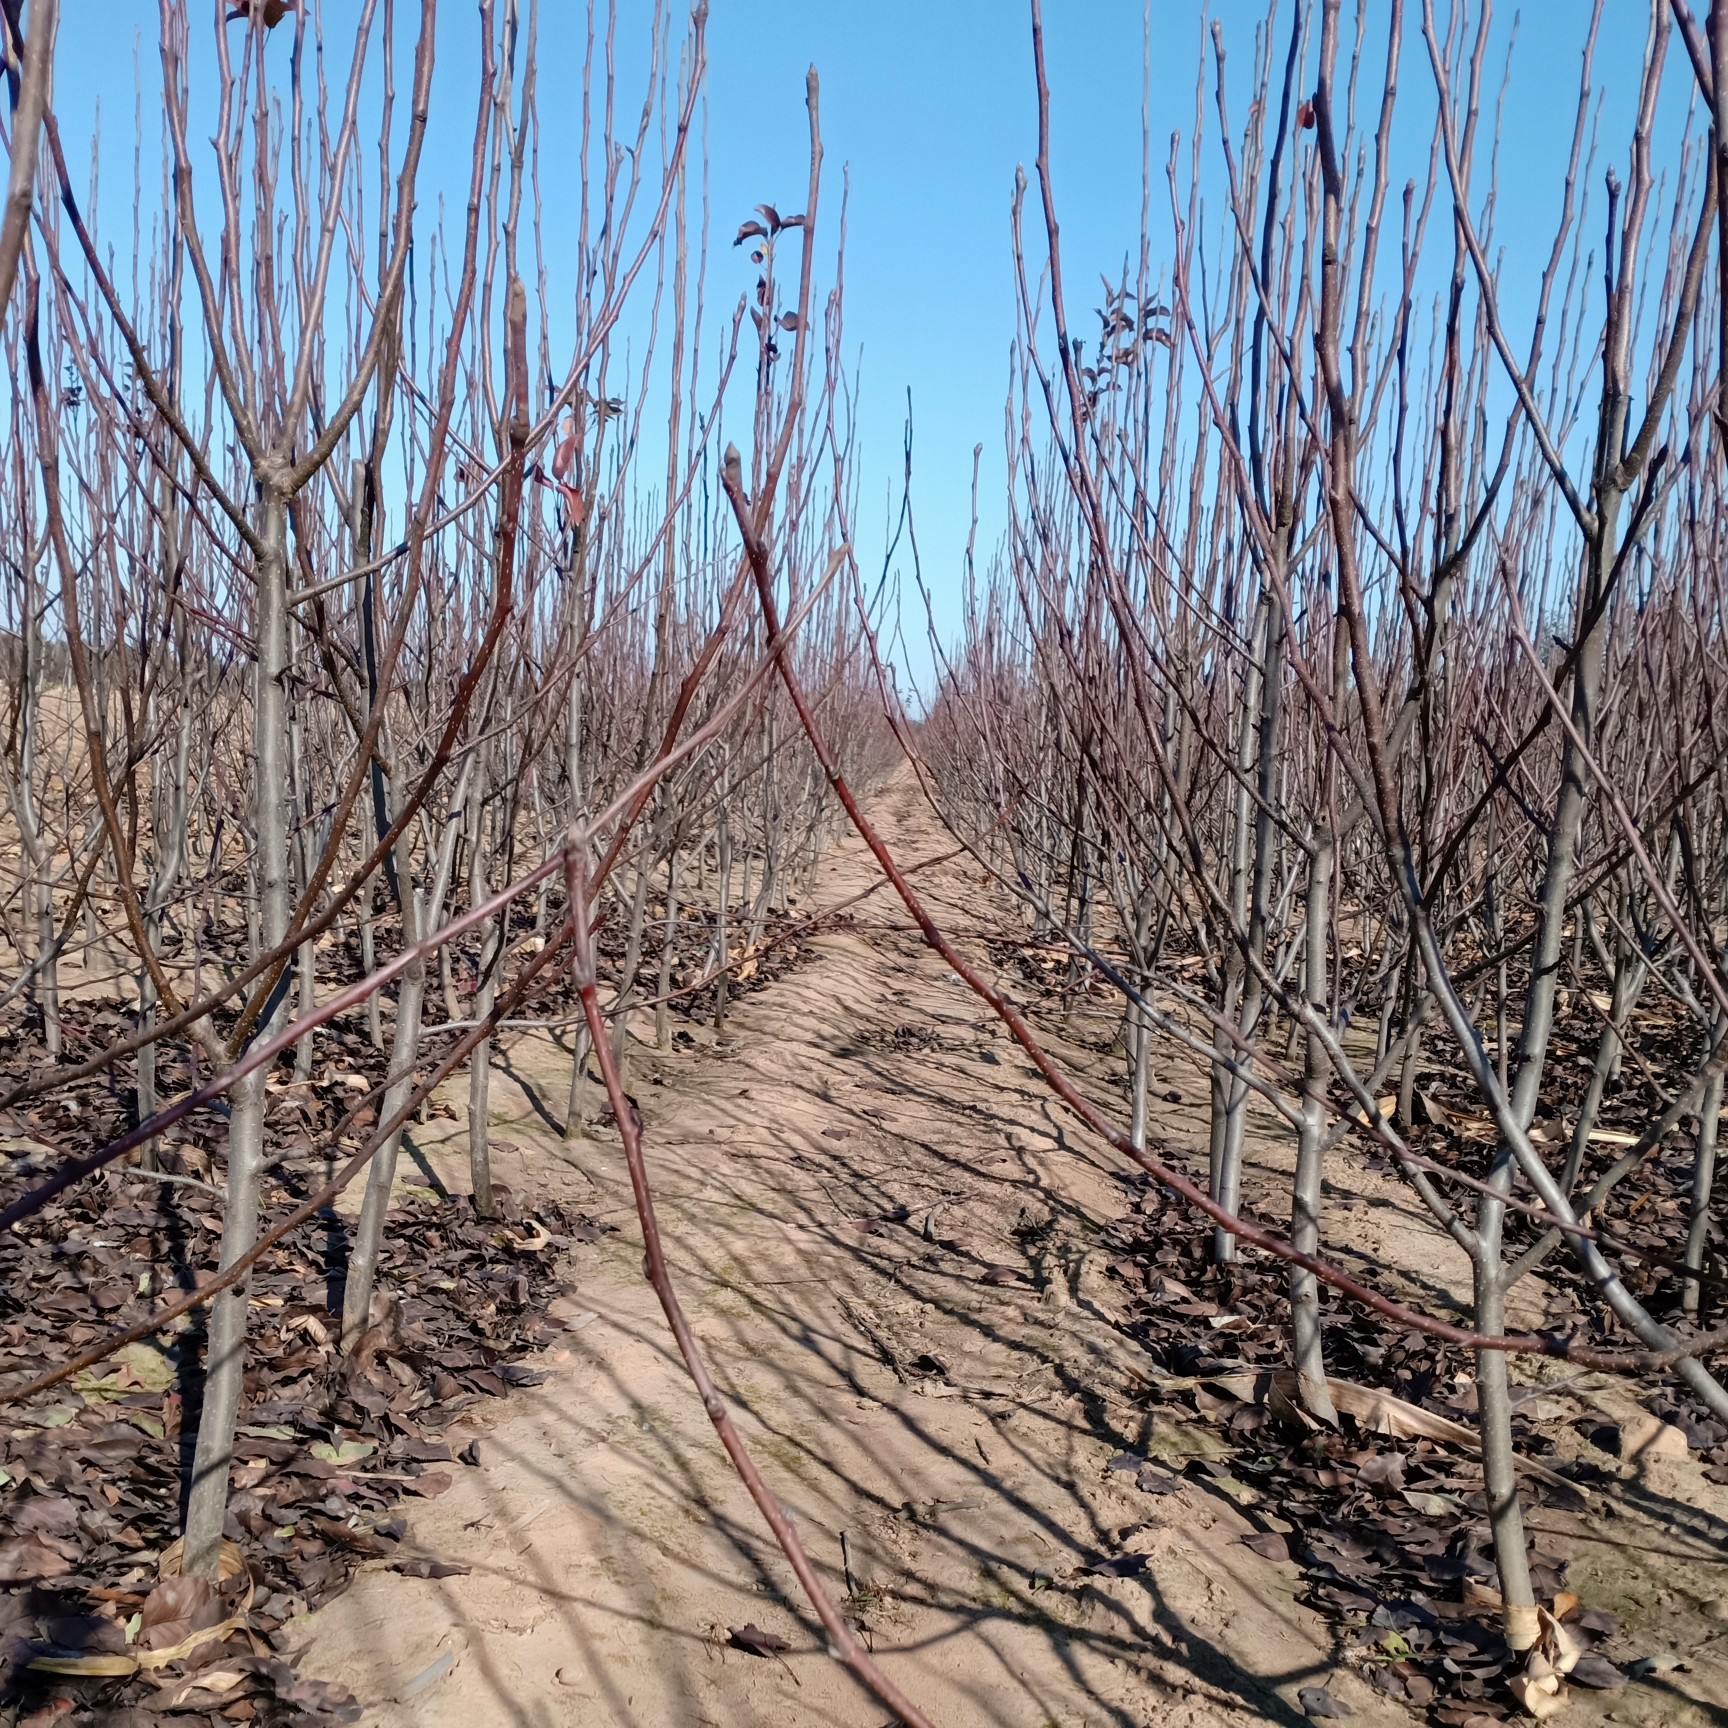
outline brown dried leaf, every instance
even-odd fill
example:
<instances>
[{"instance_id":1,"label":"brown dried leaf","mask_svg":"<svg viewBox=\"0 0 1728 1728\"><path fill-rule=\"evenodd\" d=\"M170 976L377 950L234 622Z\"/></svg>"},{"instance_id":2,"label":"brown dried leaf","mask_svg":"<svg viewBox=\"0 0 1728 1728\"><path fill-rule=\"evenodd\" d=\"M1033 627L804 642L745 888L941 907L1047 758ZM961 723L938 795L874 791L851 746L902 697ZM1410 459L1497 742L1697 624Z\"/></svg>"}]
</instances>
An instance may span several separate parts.
<instances>
[{"instance_id":1,"label":"brown dried leaf","mask_svg":"<svg viewBox=\"0 0 1728 1728\"><path fill-rule=\"evenodd\" d=\"M0 1583L15 1583L39 1581L62 1576L73 1570L70 1560L36 1536L22 1534L0 1542Z\"/></svg>"},{"instance_id":2,"label":"brown dried leaf","mask_svg":"<svg viewBox=\"0 0 1728 1728\"><path fill-rule=\"evenodd\" d=\"M792 1648L787 1639L762 1629L750 1622L742 1627L729 1629L729 1642L736 1647L763 1658L779 1656Z\"/></svg>"}]
</instances>

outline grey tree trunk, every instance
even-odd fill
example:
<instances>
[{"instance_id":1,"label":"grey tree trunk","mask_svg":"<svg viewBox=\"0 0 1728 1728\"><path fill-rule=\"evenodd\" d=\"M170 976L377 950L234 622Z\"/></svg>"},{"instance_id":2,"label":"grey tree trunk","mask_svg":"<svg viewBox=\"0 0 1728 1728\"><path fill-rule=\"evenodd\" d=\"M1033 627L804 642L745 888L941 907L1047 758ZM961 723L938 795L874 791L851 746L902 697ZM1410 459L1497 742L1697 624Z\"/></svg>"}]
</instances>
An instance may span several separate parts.
<instances>
[{"instance_id":1,"label":"grey tree trunk","mask_svg":"<svg viewBox=\"0 0 1728 1728\"><path fill-rule=\"evenodd\" d=\"M1262 590L1256 623L1256 661L1245 684L1238 761L1239 779L1236 806L1236 846L1232 869L1232 906L1239 925L1245 925L1249 948L1256 959L1264 960L1267 906L1277 833L1272 817L1276 797L1277 733L1282 683L1283 625L1280 607L1268 587ZM1215 1066L1212 1150L1212 1194L1232 1214L1238 1212L1249 1090L1244 1078ZM1251 1039L1265 1002L1259 975L1238 952L1231 954L1236 986L1225 993L1240 1000L1240 1028ZM1222 1264L1236 1258L1236 1238L1220 1226L1214 1233L1214 1258ZM1250 798L1247 783L1251 772L1259 800ZM1227 1018L1237 1011L1233 1000L1224 1009Z\"/></svg>"},{"instance_id":2,"label":"grey tree trunk","mask_svg":"<svg viewBox=\"0 0 1728 1728\"><path fill-rule=\"evenodd\" d=\"M291 765L299 827L297 850L299 857L299 881L302 886L309 883L316 865L311 817L312 803L307 781L302 723L296 714L291 723L290 736L292 756ZM315 941L307 940L298 945L295 958L296 977L301 1014L309 1016L317 1006ZM314 1068L316 1032L307 1032L295 1046L294 1077L297 1082L310 1081Z\"/></svg>"},{"instance_id":3,"label":"grey tree trunk","mask_svg":"<svg viewBox=\"0 0 1728 1728\"><path fill-rule=\"evenodd\" d=\"M1709 1224L1719 1127L1724 1098L1724 1074L1718 1073L1711 1077L1700 1107L1695 1159L1690 1198L1690 1218L1685 1260L1686 1269L1693 1274L1702 1272L1706 1263ZM1683 1295L1683 1311L1696 1319L1702 1308L1700 1279L1693 1277L1686 1280Z\"/></svg>"},{"instance_id":4,"label":"grey tree trunk","mask_svg":"<svg viewBox=\"0 0 1728 1728\"><path fill-rule=\"evenodd\" d=\"M589 1085L587 1067L589 1052L588 1032L584 1024L575 1029L572 1041L573 1049L570 1085L567 1100L563 1136L567 1140L584 1138L587 1119Z\"/></svg>"},{"instance_id":5,"label":"grey tree trunk","mask_svg":"<svg viewBox=\"0 0 1728 1728\"><path fill-rule=\"evenodd\" d=\"M1621 1030L1636 1005L1649 970L1644 956L1631 957L1624 943L1618 943L1612 978L1607 1024L1603 1027L1586 1092L1580 1104L1578 1117L1561 1183L1568 1195L1576 1189L1590 1135L1594 1129L1608 1084L1615 1077L1621 1054Z\"/></svg>"},{"instance_id":6,"label":"grey tree trunk","mask_svg":"<svg viewBox=\"0 0 1728 1728\"><path fill-rule=\"evenodd\" d=\"M476 1214L490 1219L495 1213L490 1160L490 1122L489 1113L491 1037L480 1041L471 1054L468 1121L471 1193ZM484 864L485 850L484 817L487 775L483 763L476 769L469 807L470 880L469 897L471 905L485 899L489 880ZM474 1006L474 1017L482 1021L491 1013L496 993L494 969L505 942L505 914L501 914L485 927L479 961L480 979Z\"/></svg>"},{"instance_id":7,"label":"grey tree trunk","mask_svg":"<svg viewBox=\"0 0 1728 1728\"><path fill-rule=\"evenodd\" d=\"M54 907L54 860L36 812L35 783L43 675L41 604L34 572L39 552L24 562L20 607L21 663L18 775L12 801L21 844L29 865L26 887L26 907L36 926L32 994L43 1021L45 1053L51 1062L58 1062L64 1047L60 1012Z\"/></svg>"},{"instance_id":8,"label":"grey tree trunk","mask_svg":"<svg viewBox=\"0 0 1728 1728\"><path fill-rule=\"evenodd\" d=\"M193 703L191 690L182 685L175 746L155 798L156 847L155 866L145 905L147 937L152 947L159 949L163 910L177 886L187 855L188 800L187 796ZM138 1058L138 1109L140 1120L148 1119L158 1108L157 1046L152 1042L141 1049ZM144 967L140 979L141 1023L146 1030L154 1029L158 996L148 967ZM146 1168L155 1168L155 1141L144 1149L140 1159ZM182 679L191 677L182 630L180 639Z\"/></svg>"},{"instance_id":9,"label":"grey tree trunk","mask_svg":"<svg viewBox=\"0 0 1728 1728\"><path fill-rule=\"evenodd\" d=\"M254 705L255 809L258 951L278 945L287 935L290 914L289 789L286 757L288 645L286 502L280 495L266 497L260 527L265 550L257 562L256 663ZM217 1579L235 1426L243 1392L249 1279L243 1279L212 1302L203 1405L199 1423L185 1532L184 1569L187 1575ZM221 1264L225 1269L252 1247L256 1238L264 1153L263 1141L267 1069L259 1069L232 1088ZM275 1018L258 1027L255 1037L268 1038Z\"/></svg>"},{"instance_id":10,"label":"grey tree trunk","mask_svg":"<svg viewBox=\"0 0 1728 1728\"><path fill-rule=\"evenodd\" d=\"M585 528L581 524L574 529L571 559L571 598L565 638L573 664L565 711L565 767L569 799L568 820L579 821L588 816L584 754L585 696L585 669L582 655L587 635L587 548ZM586 1028L578 1025L573 1041L574 1048L564 1127L565 1140L582 1137L586 1123L588 1049Z\"/></svg>"},{"instance_id":11,"label":"grey tree trunk","mask_svg":"<svg viewBox=\"0 0 1728 1728\"><path fill-rule=\"evenodd\" d=\"M1499 1351L1477 1352L1478 1419L1481 1438L1485 1489L1502 1599L1504 1636L1512 1650L1529 1649L1537 1640L1538 1626L1513 1455L1507 1355ZM1475 1319L1479 1331L1499 1333L1505 1328L1505 1297L1501 1273L1502 1202L1484 1196L1477 1218L1478 1249L1473 1268ZM1488 1179L1498 1194L1510 1193L1514 1161L1503 1149Z\"/></svg>"},{"instance_id":12,"label":"grey tree trunk","mask_svg":"<svg viewBox=\"0 0 1728 1728\"><path fill-rule=\"evenodd\" d=\"M375 881L367 884L360 896L359 926L362 973L368 976L377 968L376 952L374 898L377 886ZM374 990L367 998L367 1038L375 1049L383 1049L383 1039L381 1009L379 993Z\"/></svg>"},{"instance_id":13,"label":"grey tree trunk","mask_svg":"<svg viewBox=\"0 0 1728 1728\"><path fill-rule=\"evenodd\" d=\"M714 1024L717 1035L724 1036L729 977L724 969L729 957L729 917L733 869L733 845L729 815L732 791L731 766L728 758L720 783L720 800L717 819L717 899L714 956L713 964L717 968Z\"/></svg>"},{"instance_id":14,"label":"grey tree trunk","mask_svg":"<svg viewBox=\"0 0 1728 1728\"><path fill-rule=\"evenodd\" d=\"M651 870L645 861L643 867L638 869L617 996L614 1004L613 1053L622 1084L628 1085L629 1061L628 1020L630 1009L638 993L635 984L636 973L641 960Z\"/></svg>"},{"instance_id":15,"label":"grey tree trunk","mask_svg":"<svg viewBox=\"0 0 1728 1728\"><path fill-rule=\"evenodd\" d=\"M656 1047L663 1051L671 1049L670 1005L667 999L671 992L678 920L678 882L681 851L678 835L675 831L667 856L667 883L662 945L659 959L656 992L655 1023Z\"/></svg>"},{"instance_id":16,"label":"grey tree trunk","mask_svg":"<svg viewBox=\"0 0 1728 1728\"><path fill-rule=\"evenodd\" d=\"M1293 1188L1291 1241L1299 1251L1316 1256L1321 1242L1326 1086L1331 1067L1324 1038L1312 1026L1307 1033L1302 1115ZM1317 1279L1312 1272L1293 1264L1290 1271L1293 1357L1302 1404L1311 1416L1336 1428L1338 1420L1327 1383ZM1334 851L1330 835L1321 836L1310 863L1306 913L1305 988L1310 1012L1321 1021L1328 1017L1327 943Z\"/></svg>"},{"instance_id":17,"label":"grey tree trunk","mask_svg":"<svg viewBox=\"0 0 1728 1728\"><path fill-rule=\"evenodd\" d=\"M1142 1151L1146 1148L1151 1043L1151 1028L1146 1022L1137 1003L1130 1002L1127 1011L1127 1022L1130 1064L1130 1139L1136 1149ZM1142 989L1150 988L1150 979L1142 981Z\"/></svg>"},{"instance_id":18,"label":"grey tree trunk","mask_svg":"<svg viewBox=\"0 0 1728 1728\"><path fill-rule=\"evenodd\" d=\"M244 1280L212 1301L208 1320L205 1377L184 1538L183 1567L185 1574L217 1581L227 1505L235 1428L243 1394L249 1300L249 1278ZM226 1197L220 1264L225 1268L253 1245L257 1235L262 1171L267 1072L261 1069L235 1082L229 1091L230 1119Z\"/></svg>"},{"instance_id":19,"label":"grey tree trunk","mask_svg":"<svg viewBox=\"0 0 1728 1728\"><path fill-rule=\"evenodd\" d=\"M342 1336L344 1349L351 1349L367 1327L403 1131L401 1125L389 1135L369 1165L367 1187L352 1241L344 1290ZM415 886L411 843L405 833L396 846L397 878L401 891L403 948L412 948L438 925L448 891L462 825L454 820L446 826L439 849L428 860L430 879L424 891ZM409 963L400 978L389 1069L393 1078L380 1105L380 1122L387 1121L400 1110L416 1089L415 1066L419 1053L428 968L423 957ZM450 803L458 808L464 803L474 758L468 757ZM392 788L391 801L395 807L398 794Z\"/></svg>"},{"instance_id":20,"label":"grey tree trunk","mask_svg":"<svg viewBox=\"0 0 1728 1728\"><path fill-rule=\"evenodd\" d=\"M400 1125L386 1140L369 1165L367 1189L351 1243L344 1291L342 1345L348 1351L366 1329L403 1130ZM380 1108L380 1122L397 1113L416 1087L413 1066L418 1053L427 973L423 959L411 963L400 977L395 1027L390 1056L390 1072L396 1077L386 1090ZM411 904L415 896L404 882L404 905Z\"/></svg>"},{"instance_id":21,"label":"grey tree trunk","mask_svg":"<svg viewBox=\"0 0 1728 1728\"><path fill-rule=\"evenodd\" d=\"M491 1037L477 1044L470 1057L469 1134L471 1192L476 1213L483 1218L493 1218L495 1210L490 1160L489 1111ZM496 994L490 968L499 947L498 925L489 927L481 963L485 975L475 1001L475 1018L483 1019L491 1013Z\"/></svg>"},{"instance_id":22,"label":"grey tree trunk","mask_svg":"<svg viewBox=\"0 0 1728 1728\"><path fill-rule=\"evenodd\" d=\"M1553 1027L1570 888L1587 807L1587 768L1581 752L1569 736L1563 752L1561 785L1556 799L1542 892L1538 928L1509 1107L1520 1133L1535 1119ZM1537 1629L1513 1458L1507 1360L1502 1352L1477 1352L1478 1410L1487 1497L1501 1585L1506 1640L1514 1650L1527 1648L1535 1642ZM1501 1200L1485 1194L1479 1205L1473 1274L1478 1330L1493 1333L1504 1330L1506 1292L1501 1251L1504 1210ZM1606 489L1601 497L1598 530L1588 547L1578 609L1581 619L1610 581L1617 541L1619 494ZM1572 717L1581 735L1589 741L1600 685L1607 618L1602 617L1586 637L1572 687ZM1488 1180L1495 1196L1510 1194L1516 1167L1513 1149L1502 1143Z\"/></svg>"}]
</instances>

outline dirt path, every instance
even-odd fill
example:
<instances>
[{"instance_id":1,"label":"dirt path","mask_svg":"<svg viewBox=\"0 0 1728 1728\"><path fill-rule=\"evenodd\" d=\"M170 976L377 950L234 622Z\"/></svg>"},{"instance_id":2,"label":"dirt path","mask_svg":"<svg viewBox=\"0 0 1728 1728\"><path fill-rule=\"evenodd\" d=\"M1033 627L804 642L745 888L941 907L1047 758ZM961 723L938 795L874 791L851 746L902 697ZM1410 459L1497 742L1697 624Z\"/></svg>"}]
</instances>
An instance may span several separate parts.
<instances>
[{"instance_id":1,"label":"dirt path","mask_svg":"<svg viewBox=\"0 0 1728 1728\"><path fill-rule=\"evenodd\" d=\"M1293 1600L1295 1577L1240 1546L1247 1524L1197 1485L1158 1499L1107 1463L1146 1438L1133 1392L1135 1351L1110 1324L1108 1289L1086 1242L1121 1207L1107 1165L1061 1121L1017 1052L881 893L859 909L857 927L818 940L819 959L738 1007L724 1048L644 1060L635 1071L666 1230L682 1295L745 1434L835 1593L850 1601L896 1679L943 1725L1298 1722L1297 1687L1326 1682L1367 1721L1391 1719L1386 1704L1330 1665L1327 1628ZM568 1067L544 1038L518 1041L493 1092L498 1123L542 1183L563 1184L619 1233L575 1255L565 1337L542 1387L513 1397L450 1493L411 1506L412 1543L473 1571L437 1581L371 1571L307 1625L310 1671L348 1683L379 1725L575 1724L882 1724L885 1713L835 1666L693 1396L640 1270L640 1243L616 1140L558 1145L551 1126ZM902 859L947 849L909 783L879 799L877 812ZM981 890L973 874L948 865L919 879L954 926L976 925ZM869 885L874 866L851 840L826 861L811 899L827 906ZM789 1641L783 1661L727 1647L728 1630L750 1623ZM1076 1575L1092 1560L1123 1552L1148 1558L1137 1576ZM460 1161L423 1142L422 1156L456 1187Z\"/></svg>"}]
</instances>

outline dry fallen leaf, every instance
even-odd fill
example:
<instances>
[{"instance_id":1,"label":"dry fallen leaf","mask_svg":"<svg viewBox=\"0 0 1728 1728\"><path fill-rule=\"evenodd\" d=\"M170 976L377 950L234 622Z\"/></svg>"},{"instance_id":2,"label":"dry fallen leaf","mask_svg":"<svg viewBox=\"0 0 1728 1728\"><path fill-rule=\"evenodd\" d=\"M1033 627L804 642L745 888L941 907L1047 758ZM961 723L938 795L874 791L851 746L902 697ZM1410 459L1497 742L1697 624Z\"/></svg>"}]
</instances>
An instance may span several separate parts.
<instances>
[{"instance_id":1,"label":"dry fallen leaf","mask_svg":"<svg viewBox=\"0 0 1728 1728\"><path fill-rule=\"evenodd\" d=\"M1354 1714L1353 1709L1324 1687L1306 1686L1298 1689L1298 1700L1305 1715L1317 1719L1345 1718Z\"/></svg>"},{"instance_id":2,"label":"dry fallen leaf","mask_svg":"<svg viewBox=\"0 0 1728 1728\"><path fill-rule=\"evenodd\" d=\"M1559 1675L1550 1673L1540 1678L1533 1678L1527 1673L1512 1677L1508 1684L1514 1696L1527 1712L1538 1721L1546 1720L1564 1708L1566 1702L1564 1684Z\"/></svg>"},{"instance_id":3,"label":"dry fallen leaf","mask_svg":"<svg viewBox=\"0 0 1728 1728\"><path fill-rule=\"evenodd\" d=\"M1376 1100L1375 1105L1378 1118L1389 1125L1393 1119L1396 1111L1397 1099L1394 1094ZM1359 1107L1349 1113L1351 1120L1365 1127L1371 1127L1376 1125L1365 1108Z\"/></svg>"},{"instance_id":4,"label":"dry fallen leaf","mask_svg":"<svg viewBox=\"0 0 1728 1728\"><path fill-rule=\"evenodd\" d=\"M1476 1431L1382 1390L1329 1376L1327 1386L1338 1412L1350 1415L1365 1428L1393 1439L1426 1439L1440 1441L1474 1453L1480 1448ZM1276 1392L1290 1398L1297 1388L1294 1370L1259 1369L1190 1377L1191 1382L1224 1390L1247 1402L1264 1403ZM1536 1461L1517 1454L1514 1461L1519 1470L1547 1484L1589 1499L1589 1490ZM1166 1387L1179 1383L1165 1380Z\"/></svg>"},{"instance_id":5,"label":"dry fallen leaf","mask_svg":"<svg viewBox=\"0 0 1728 1728\"><path fill-rule=\"evenodd\" d=\"M35 1581L64 1575L72 1569L70 1560L37 1537L27 1535L12 1538L0 1544L0 1583L15 1583Z\"/></svg>"},{"instance_id":6,"label":"dry fallen leaf","mask_svg":"<svg viewBox=\"0 0 1728 1728\"><path fill-rule=\"evenodd\" d=\"M779 1656L791 1648L790 1642L784 1638L760 1628L753 1623L748 1623L742 1627L729 1629L729 1641L735 1646L752 1654L765 1658Z\"/></svg>"}]
</instances>

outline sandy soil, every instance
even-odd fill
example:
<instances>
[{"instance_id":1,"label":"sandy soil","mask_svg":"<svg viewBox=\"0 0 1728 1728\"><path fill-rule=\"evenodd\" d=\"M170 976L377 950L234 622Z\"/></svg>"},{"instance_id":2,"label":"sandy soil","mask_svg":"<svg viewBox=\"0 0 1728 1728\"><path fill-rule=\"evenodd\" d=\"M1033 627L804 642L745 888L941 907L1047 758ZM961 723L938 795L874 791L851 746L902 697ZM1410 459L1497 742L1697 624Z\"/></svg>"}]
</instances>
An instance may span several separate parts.
<instances>
[{"instance_id":1,"label":"sandy soil","mask_svg":"<svg viewBox=\"0 0 1728 1728\"><path fill-rule=\"evenodd\" d=\"M858 909L859 928L820 938L818 960L735 1009L724 1048L637 1060L635 1077L679 1287L746 1435L837 1596L847 1596L897 1680L944 1724L1120 1724L1300 1720L1295 1689L1332 1678L1325 1624L1293 1602L1295 1571L1265 1564L1238 1543L1248 1525L1196 1486L1158 1500L1105 1465L1142 1438L1132 1349L1110 1323L1104 1281L1085 1244L1120 1206L1106 1163L1057 1119L1036 1081L959 981L909 933L885 893ZM536 1181L569 1191L620 1233L577 1253L560 1313L572 1326L543 1386L515 1397L449 1494L411 1507L412 1541L473 1571L441 1581L370 1572L306 1626L309 1670L351 1684L376 1724L876 1725L886 1716L833 1662L692 1393L640 1271L640 1244L616 1139L557 1140L568 1061L548 1037L521 1037L493 1081L496 1128ZM878 809L901 856L915 860L948 848L909 783L889 791ZM827 860L811 900L828 905L870 885L873 866L850 841ZM463 1124L434 1122L416 1136L422 1166L459 1189ZM920 879L956 924L976 923L976 878L952 865ZM1070 1577L1133 1524L1126 1548L1152 1556L1140 1577ZM728 1630L750 1622L791 1642L783 1662L727 1647ZM1055 1213L1057 1228L1033 1263L1013 1228ZM1334 1685L1370 1721L1387 1710L1347 1674Z\"/></svg>"},{"instance_id":2,"label":"sandy soil","mask_svg":"<svg viewBox=\"0 0 1728 1728\"><path fill-rule=\"evenodd\" d=\"M1298 1687L1325 1684L1365 1723L1415 1720L1333 1664L1328 1626L1294 1599L1298 1574L1241 1546L1251 1528L1228 1501L1191 1482L1170 1498L1145 1495L1106 1462L1147 1438L1135 1388L1146 1362L1113 1323L1111 1288L1091 1242L1122 1206L1112 1160L1059 1117L1030 1068L882 893L859 908L857 928L818 939L819 959L735 1008L725 1041L675 1055L638 1054L634 1073L676 1279L745 1435L837 1597L846 1597L893 1677L940 1723L1047 1726L1301 1722ZM511 1044L493 1081L497 1174L568 1194L619 1231L572 1258L564 1342L541 1361L550 1378L505 1404L450 1493L408 1506L412 1543L471 1572L435 1581L371 1570L302 1628L306 1670L351 1685L377 1728L584 1724L655 1728L783 1723L878 1728L887 1714L837 1667L695 1399L640 1270L640 1243L617 1139L558 1140L569 1058L544 1034ZM1459 1274L1397 1184L1367 1172L1336 1200L1336 1238L1411 1294L1442 1299ZM457 1117L420 1128L402 1179L465 1187L459 1087ZM902 860L948 850L910 781L880 798L877 813ZM986 892L972 870L949 864L918 878L948 923L976 928ZM874 865L851 840L826 860L811 901L830 905L871 884ZM1160 1082L1183 1095L1161 1127L1203 1145L1204 1082L1175 1064ZM1654 1553L1684 1534L1660 1509L1598 1539ZM1706 1592L1726 1525L1672 1497L1661 1501L1707 1527L1686 1532ZM750 1623L789 1641L783 1661L728 1647L729 1630ZM1088 1561L1120 1550L1149 1556L1136 1577L1084 1576ZM1030 1252L1015 1227L1048 1219L1055 1225ZM1282 1178L1273 1155L1255 1178L1269 1199Z\"/></svg>"}]
</instances>

